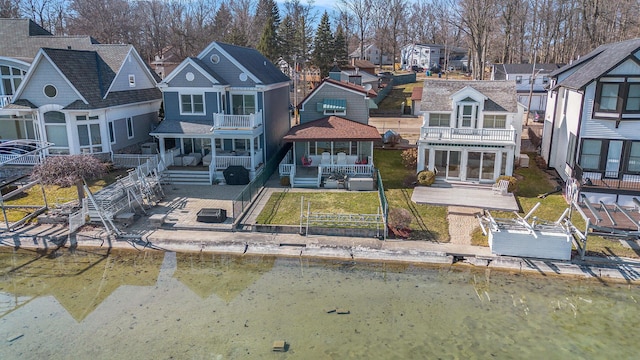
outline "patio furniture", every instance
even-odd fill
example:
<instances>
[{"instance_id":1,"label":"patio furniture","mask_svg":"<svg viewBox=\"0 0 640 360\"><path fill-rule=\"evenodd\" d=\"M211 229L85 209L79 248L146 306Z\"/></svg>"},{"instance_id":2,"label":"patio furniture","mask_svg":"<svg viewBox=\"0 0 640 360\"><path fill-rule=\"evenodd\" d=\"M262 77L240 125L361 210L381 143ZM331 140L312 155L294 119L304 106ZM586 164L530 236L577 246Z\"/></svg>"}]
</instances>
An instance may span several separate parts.
<instances>
[{"instance_id":1,"label":"patio furniture","mask_svg":"<svg viewBox=\"0 0 640 360\"><path fill-rule=\"evenodd\" d=\"M202 159L203 166L209 166L211 164L212 158L212 154L205 155Z\"/></svg>"},{"instance_id":2,"label":"patio furniture","mask_svg":"<svg viewBox=\"0 0 640 360\"><path fill-rule=\"evenodd\" d=\"M328 152L323 152L321 156L321 164L326 165L330 164L331 162L330 157L330 153Z\"/></svg>"},{"instance_id":3,"label":"patio furniture","mask_svg":"<svg viewBox=\"0 0 640 360\"><path fill-rule=\"evenodd\" d=\"M337 159L336 164L341 165L345 165L347 164L347 160L346 153L342 152L341 152L337 154Z\"/></svg>"},{"instance_id":4,"label":"patio furniture","mask_svg":"<svg viewBox=\"0 0 640 360\"><path fill-rule=\"evenodd\" d=\"M199 153L191 153L182 157L182 166L195 166L199 164L202 159L202 155Z\"/></svg>"},{"instance_id":5,"label":"patio furniture","mask_svg":"<svg viewBox=\"0 0 640 360\"><path fill-rule=\"evenodd\" d=\"M497 183L492 186L492 190L494 194L506 195L508 192L509 181L505 180L499 180L498 183Z\"/></svg>"},{"instance_id":6,"label":"patio furniture","mask_svg":"<svg viewBox=\"0 0 640 360\"><path fill-rule=\"evenodd\" d=\"M312 159L310 158L308 158L303 155L301 159L301 162L303 166L311 166L312 162Z\"/></svg>"}]
</instances>

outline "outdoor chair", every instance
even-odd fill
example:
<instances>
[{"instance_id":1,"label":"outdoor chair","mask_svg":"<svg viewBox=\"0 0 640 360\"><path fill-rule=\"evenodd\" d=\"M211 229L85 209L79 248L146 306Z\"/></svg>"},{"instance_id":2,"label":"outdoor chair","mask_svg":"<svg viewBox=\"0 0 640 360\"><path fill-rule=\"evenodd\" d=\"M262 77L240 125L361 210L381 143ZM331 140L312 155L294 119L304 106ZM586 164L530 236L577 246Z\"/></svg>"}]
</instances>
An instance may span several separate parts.
<instances>
[{"instance_id":1,"label":"outdoor chair","mask_svg":"<svg viewBox=\"0 0 640 360\"><path fill-rule=\"evenodd\" d=\"M321 156L321 164L326 165L330 164L331 162L330 157L330 153L328 152L323 152Z\"/></svg>"},{"instance_id":2,"label":"outdoor chair","mask_svg":"<svg viewBox=\"0 0 640 360\"><path fill-rule=\"evenodd\" d=\"M499 180L498 183L497 183L492 186L492 190L494 194L506 195L508 192L509 181L505 180Z\"/></svg>"},{"instance_id":3,"label":"outdoor chair","mask_svg":"<svg viewBox=\"0 0 640 360\"><path fill-rule=\"evenodd\" d=\"M336 163L338 165L345 165L347 164L347 160L346 153L342 152L341 152L337 154L337 158Z\"/></svg>"},{"instance_id":4,"label":"outdoor chair","mask_svg":"<svg viewBox=\"0 0 640 360\"><path fill-rule=\"evenodd\" d=\"M303 166L311 166L312 162L312 159L310 158L308 158L303 155L301 159L301 162Z\"/></svg>"}]
</instances>

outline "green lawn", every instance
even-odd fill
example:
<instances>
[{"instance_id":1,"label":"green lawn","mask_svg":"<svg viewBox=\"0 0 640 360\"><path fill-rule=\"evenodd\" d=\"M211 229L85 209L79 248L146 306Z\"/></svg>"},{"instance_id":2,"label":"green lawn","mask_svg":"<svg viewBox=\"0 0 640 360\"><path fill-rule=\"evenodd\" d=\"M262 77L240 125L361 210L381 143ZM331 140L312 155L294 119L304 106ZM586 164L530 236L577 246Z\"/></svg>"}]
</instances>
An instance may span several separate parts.
<instances>
[{"instance_id":1,"label":"green lawn","mask_svg":"<svg viewBox=\"0 0 640 360\"><path fill-rule=\"evenodd\" d=\"M423 86L423 81L416 81L418 82L394 86L387 96L378 104L378 111L384 111L395 110L400 111L403 101L407 106L411 106L411 95L414 87L418 86L421 87ZM375 114L375 109L370 112Z\"/></svg>"},{"instance_id":2,"label":"green lawn","mask_svg":"<svg viewBox=\"0 0 640 360\"><path fill-rule=\"evenodd\" d=\"M75 186L63 188L56 186L45 186L44 189L47 202L49 207L54 207L58 204L61 204L78 199L77 191ZM44 199L41 186L35 186L26 190L22 196L19 195L5 202L6 205L44 205ZM88 182L90 190L94 193L106 186L116 181L117 178L128 173L125 168L124 170L115 170L106 174L104 178ZM6 211L8 220L12 222L18 221L33 211L33 209L23 208L25 209L11 209ZM4 222L4 216L0 211L0 221Z\"/></svg>"}]
</instances>

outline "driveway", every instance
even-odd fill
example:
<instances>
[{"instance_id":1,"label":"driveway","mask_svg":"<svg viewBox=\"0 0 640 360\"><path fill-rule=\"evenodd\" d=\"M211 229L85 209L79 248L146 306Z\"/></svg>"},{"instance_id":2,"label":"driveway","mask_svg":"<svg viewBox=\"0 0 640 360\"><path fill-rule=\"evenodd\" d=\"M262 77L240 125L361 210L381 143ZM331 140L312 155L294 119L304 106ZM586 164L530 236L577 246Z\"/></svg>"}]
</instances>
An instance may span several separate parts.
<instances>
[{"instance_id":1,"label":"driveway","mask_svg":"<svg viewBox=\"0 0 640 360\"><path fill-rule=\"evenodd\" d=\"M412 116L400 116L396 117L369 117L369 125L376 127L381 134L383 134L389 130L395 130L403 139L408 140L410 144L415 144L419 137L422 124L422 117Z\"/></svg>"}]
</instances>

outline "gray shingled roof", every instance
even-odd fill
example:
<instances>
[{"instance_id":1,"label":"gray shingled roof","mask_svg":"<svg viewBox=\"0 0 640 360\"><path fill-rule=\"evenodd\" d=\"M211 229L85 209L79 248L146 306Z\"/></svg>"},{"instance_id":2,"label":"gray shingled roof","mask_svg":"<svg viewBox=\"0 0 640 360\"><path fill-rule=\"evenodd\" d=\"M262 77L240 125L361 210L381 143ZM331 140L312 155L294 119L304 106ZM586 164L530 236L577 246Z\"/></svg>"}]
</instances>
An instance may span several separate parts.
<instances>
[{"instance_id":1,"label":"gray shingled roof","mask_svg":"<svg viewBox=\"0 0 640 360\"><path fill-rule=\"evenodd\" d=\"M494 64L495 69L494 80L506 80L506 74L531 74L533 65L531 64ZM549 74L558 69L563 65L560 64L535 64L535 71L539 74Z\"/></svg>"},{"instance_id":2,"label":"gray shingled roof","mask_svg":"<svg viewBox=\"0 0 640 360\"><path fill-rule=\"evenodd\" d=\"M258 78L262 84L272 84L291 81L290 79L275 66L265 57L261 53L256 50L251 48L243 47L217 42L219 46L236 60L252 74Z\"/></svg>"},{"instance_id":3,"label":"gray shingled roof","mask_svg":"<svg viewBox=\"0 0 640 360\"><path fill-rule=\"evenodd\" d=\"M484 107L484 111L501 111L514 113L518 111L517 104L517 100L516 85L514 81L470 81L448 80L439 80L427 79L424 83L420 111L452 111L452 103L451 96L457 92L468 86L483 94L488 98L485 102Z\"/></svg>"},{"instance_id":4,"label":"gray shingled roof","mask_svg":"<svg viewBox=\"0 0 640 360\"><path fill-rule=\"evenodd\" d=\"M640 49L640 38L602 45L582 58L555 71L550 75L555 76L574 68L580 67L580 70L573 73L556 85L574 89L580 89L584 87L594 80L605 74L628 57Z\"/></svg>"},{"instance_id":5,"label":"gray shingled roof","mask_svg":"<svg viewBox=\"0 0 640 360\"><path fill-rule=\"evenodd\" d=\"M98 42L89 36L53 36L47 31L28 19L14 19L0 18L0 56L10 57L27 61L32 61L39 49L43 47L64 49L89 50L93 49Z\"/></svg>"},{"instance_id":6,"label":"gray shingled roof","mask_svg":"<svg viewBox=\"0 0 640 360\"><path fill-rule=\"evenodd\" d=\"M60 70L63 74L88 102L88 105L80 101L76 101L66 106L65 109L88 109L103 108L118 105L149 101L161 98L161 92L157 88L111 92L104 98L129 50L130 45L125 46L112 46L100 47L99 51L84 51L43 48L44 52Z\"/></svg>"},{"instance_id":7,"label":"gray shingled roof","mask_svg":"<svg viewBox=\"0 0 640 360\"><path fill-rule=\"evenodd\" d=\"M205 62L200 59L196 57L190 57L191 60L198 65L201 69L205 71L211 76L215 79L221 84L229 84L225 80L209 67Z\"/></svg>"},{"instance_id":8,"label":"gray shingled roof","mask_svg":"<svg viewBox=\"0 0 640 360\"><path fill-rule=\"evenodd\" d=\"M195 120L172 120L166 119L161 122L155 130L150 133L150 135L170 134L181 135L204 135L212 133L211 129L214 123L210 120L199 121Z\"/></svg>"}]
</instances>

